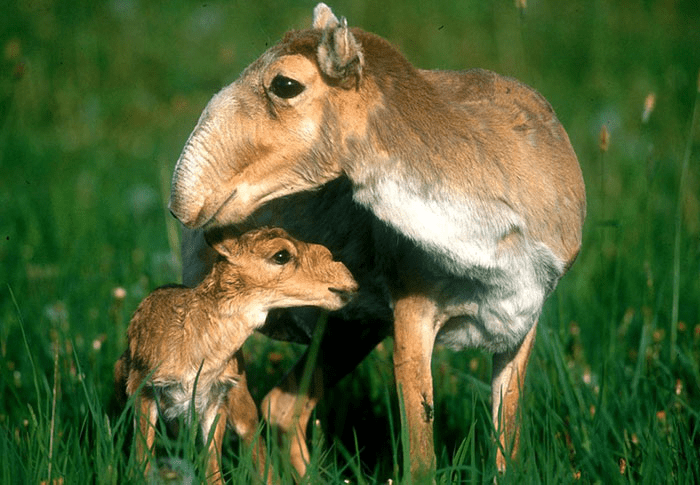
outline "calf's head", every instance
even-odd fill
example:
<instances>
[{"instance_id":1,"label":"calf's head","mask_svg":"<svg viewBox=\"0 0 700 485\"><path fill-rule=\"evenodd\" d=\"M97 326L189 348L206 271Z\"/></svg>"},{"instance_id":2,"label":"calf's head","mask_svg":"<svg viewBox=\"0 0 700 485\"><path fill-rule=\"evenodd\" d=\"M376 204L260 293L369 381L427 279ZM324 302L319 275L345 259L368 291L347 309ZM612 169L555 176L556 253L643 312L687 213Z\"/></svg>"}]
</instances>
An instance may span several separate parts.
<instances>
[{"instance_id":1,"label":"calf's head","mask_svg":"<svg viewBox=\"0 0 700 485\"><path fill-rule=\"evenodd\" d=\"M298 306L315 306L331 310L338 310L348 303L358 289L358 285L347 268L341 263L333 260L331 253L325 246L301 242L292 238L283 229L257 229L243 234L239 237L227 237L222 230L208 233L207 240L221 257L214 267L219 288L225 293L230 293L230 300L238 303L242 295L262 304L266 310Z\"/></svg>"},{"instance_id":2,"label":"calf's head","mask_svg":"<svg viewBox=\"0 0 700 485\"><path fill-rule=\"evenodd\" d=\"M341 162L346 153L343 138L361 130L370 101L360 88L364 61L361 47L343 19L339 21L325 4L320 4L314 9L313 29L288 33L282 42L271 48L245 70L237 81L221 90L209 103L184 148L174 172L169 210L185 225L192 228L240 222L267 201L289 194L317 187L341 175Z\"/></svg>"}]
</instances>

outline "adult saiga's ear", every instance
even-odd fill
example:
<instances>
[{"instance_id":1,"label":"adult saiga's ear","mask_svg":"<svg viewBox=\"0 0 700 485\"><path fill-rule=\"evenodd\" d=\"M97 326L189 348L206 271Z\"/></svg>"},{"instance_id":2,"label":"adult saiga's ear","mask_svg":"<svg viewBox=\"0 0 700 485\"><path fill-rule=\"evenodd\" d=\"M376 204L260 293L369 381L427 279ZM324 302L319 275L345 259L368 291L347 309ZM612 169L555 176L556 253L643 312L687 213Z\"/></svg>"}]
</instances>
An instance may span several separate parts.
<instances>
[{"instance_id":1,"label":"adult saiga's ear","mask_svg":"<svg viewBox=\"0 0 700 485\"><path fill-rule=\"evenodd\" d=\"M339 24L337 17L333 14L332 10L324 3L318 3L313 12L313 19L312 28L317 29L328 29L337 27Z\"/></svg>"},{"instance_id":2,"label":"adult saiga's ear","mask_svg":"<svg viewBox=\"0 0 700 485\"><path fill-rule=\"evenodd\" d=\"M318 61L321 71L329 78L345 88L357 87L360 83L364 61L363 53L360 45L348 28L347 21L344 17L339 22L329 7L320 2L314 10L314 16L313 27L323 31L323 36L317 51Z\"/></svg>"}]
</instances>

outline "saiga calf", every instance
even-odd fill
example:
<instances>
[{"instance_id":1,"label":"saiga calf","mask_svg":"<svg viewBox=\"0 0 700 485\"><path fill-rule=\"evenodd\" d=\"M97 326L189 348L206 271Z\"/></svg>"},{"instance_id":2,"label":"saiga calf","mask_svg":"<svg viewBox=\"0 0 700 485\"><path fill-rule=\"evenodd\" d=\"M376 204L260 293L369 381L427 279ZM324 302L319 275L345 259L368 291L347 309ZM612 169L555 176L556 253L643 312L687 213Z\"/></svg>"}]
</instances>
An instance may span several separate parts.
<instances>
[{"instance_id":1,"label":"saiga calf","mask_svg":"<svg viewBox=\"0 0 700 485\"><path fill-rule=\"evenodd\" d=\"M517 409L541 307L579 252L586 208L583 178L569 139L548 102L534 90L512 79L479 69L457 72L417 70L386 40L340 22L324 3L316 6L312 29L288 33L209 102L184 148L174 172L169 209L187 228L198 229L226 225L253 227L261 223L279 225L298 237L328 246L360 281L360 297L329 321L314 382L330 385L351 369L379 340L393 333L395 378L405 405L412 475L430 475L435 467L432 426L433 392L430 362L435 339L455 348L481 347L494 353L492 388L493 419L500 446L495 459L500 470L505 469L507 453L514 457L518 447ZM265 417L296 437L292 447L292 463L303 475L308 457L304 434L311 410L323 393L321 385L302 396L298 390L299 366L262 402ZM190 282L198 280L207 270L202 232L186 234L184 278ZM272 333L297 328L307 331L315 320L295 311L274 316L265 327ZM296 422L293 414L298 400L303 411Z\"/></svg>"},{"instance_id":2,"label":"saiga calf","mask_svg":"<svg viewBox=\"0 0 700 485\"><path fill-rule=\"evenodd\" d=\"M268 312L273 309L309 305L336 311L345 305L357 288L357 284L345 266L332 260L331 253L322 246L302 243L291 238L281 229L264 229L249 232L238 238L226 238L213 245L220 256L211 271L197 287L170 286L157 289L139 305L128 327L128 347L115 366L115 379L118 390L130 396L140 390L136 399L137 423L137 454L149 470L149 456L153 451L158 410L167 420L180 416L190 417L192 402L200 422L203 440L208 440L212 426L216 423L210 443L207 474L209 483L221 483L220 461L222 441L228 417L243 440L251 444L258 421L256 407L247 389L240 349L247 337L265 322ZM253 453L265 452L260 448Z\"/></svg>"}]
</instances>

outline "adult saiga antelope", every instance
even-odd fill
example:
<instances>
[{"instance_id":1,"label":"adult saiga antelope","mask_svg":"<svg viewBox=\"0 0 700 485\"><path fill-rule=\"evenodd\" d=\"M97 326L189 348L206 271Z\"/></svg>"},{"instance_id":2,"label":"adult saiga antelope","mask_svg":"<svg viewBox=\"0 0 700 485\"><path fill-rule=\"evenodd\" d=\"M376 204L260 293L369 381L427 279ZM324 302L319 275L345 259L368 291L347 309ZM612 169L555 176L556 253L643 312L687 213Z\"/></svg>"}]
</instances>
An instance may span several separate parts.
<instances>
[{"instance_id":1,"label":"adult saiga antelope","mask_svg":"<svg viewBox=\"0 0 700 485\"><path fill-rule=\"evenodd\" d=\"M317 4L311 30L291 31L210 101L183 150L174 172L170 211L188 228L269 223L284 226L294 237L328 246L360 282L360 298L330 318L312 389L302 395L297 387L299 367L263 401L263 414L272 423L297 436L292 448L292 464L303 475L307 450L304 442L306 422L323 389L354 367L375 344L388 334L393 334L395 380L404 403L413 477L428 474L435 468L432 422L433 392L430 362L435 340L455 348L480 347L493 352L492 402L494 424L500 444L496 459L499 470L505 468L507 454L515 455L518 447L518 405L541 306L579 252L585 212L585 191L580 168L568 137L547 101L532 89L515 80L482 70L454 72L415 69L387 40L358 29L351 29L324 4ZM207 258L201 232L185 235L185 282L194 283L206 270ZM270 324L275 330L312 327L315 315L292 313L277 316ZM298 422L294 420L294 409L301 410Z\"/></svg>"}]
</instances>

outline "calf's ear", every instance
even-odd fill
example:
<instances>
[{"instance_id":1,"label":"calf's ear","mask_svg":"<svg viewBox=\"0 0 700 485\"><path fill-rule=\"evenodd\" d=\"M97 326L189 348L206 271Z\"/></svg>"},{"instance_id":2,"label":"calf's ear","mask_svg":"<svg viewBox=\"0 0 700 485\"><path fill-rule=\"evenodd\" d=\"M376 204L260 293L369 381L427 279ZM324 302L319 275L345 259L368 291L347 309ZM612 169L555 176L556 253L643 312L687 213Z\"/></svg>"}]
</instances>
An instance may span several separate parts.
<instances>
[{"instance_id":1,"label":"calf's ear","mask_svg":"<svg viewBox=\"0 0 700 485\"><path fill-rule=\"evenodd\" d=\"M214 227L206 230L204 234L205 239L208 245L212 247L218 254L229 260L233 259L236 255L238 248L238 234L234 234L233 230L220 227Z\"/></svg>"},{"instance_id":2,"label":"calf's ear","mask_svg":"<svg viewBox=\"0 0 700 485\"><path fill-rule=\"evenodd\" d=\"M357 88L361 79L364 57L361 47L349 29L345 17L339 21L327 6L321 3L314 9L314 28L323 29L323 36L317 51L318 64L322 72L329 78L344 88L348 89L353 87Z\"/></svg>"}]
</instances>

